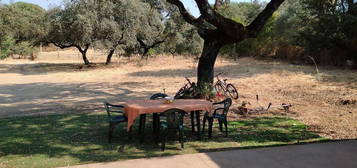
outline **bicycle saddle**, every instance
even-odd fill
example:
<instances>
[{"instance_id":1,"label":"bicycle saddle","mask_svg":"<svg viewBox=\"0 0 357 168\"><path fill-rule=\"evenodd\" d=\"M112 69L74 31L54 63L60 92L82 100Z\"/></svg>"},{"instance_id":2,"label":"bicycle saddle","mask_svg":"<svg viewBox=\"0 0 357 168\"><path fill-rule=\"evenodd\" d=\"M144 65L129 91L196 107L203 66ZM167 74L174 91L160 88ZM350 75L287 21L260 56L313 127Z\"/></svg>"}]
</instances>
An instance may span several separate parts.
<instances>
[{"instance_id":1,"label":"bicycle saddle","mask_svg":"<svg viewBox=\"0 0 357 168\"><path fill-rule=\"evenodd\" d=\"M225 82L229 79L225 79L223 81Z\"/></svg>"}]
</instances>

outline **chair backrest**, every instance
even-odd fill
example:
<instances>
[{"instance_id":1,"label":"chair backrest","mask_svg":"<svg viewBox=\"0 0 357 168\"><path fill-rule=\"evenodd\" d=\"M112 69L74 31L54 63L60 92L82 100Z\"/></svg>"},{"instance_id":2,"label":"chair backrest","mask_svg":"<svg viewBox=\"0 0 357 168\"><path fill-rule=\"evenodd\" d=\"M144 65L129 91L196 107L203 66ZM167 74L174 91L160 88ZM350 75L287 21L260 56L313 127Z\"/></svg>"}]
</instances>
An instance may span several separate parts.
<instances>
[{"instance_id":1,"label":"chair backrest","mask_svg":"<svg viewBox=\"0 0 357 168\"><path fill-rule=\"evenodd\" d=\"M120 113L123 114L124 112L124 106L120 105L114 105L107 102L104 102L104 106L107 112L108 116L108 118L111 118L111 114L112 112L116 113Z\"/></svg>"},{"instance_id":2,"label":"chair backrest","mask_svg":"<svg viewBox=\"0 0 357 168\"><path fill-rule=\"evenodd\" d=\"M183 120L186 113L186 111L180 109L174 108L165 111L161 113L160 112L160 117L163 116L167 117L166 118L166 120L169 126L169 128L177 128L181 125L182 127L183 123Z\"/></svg>"},{"instance_id":3,"label":"chair backrest","mask_svg":"<svg viewBox=\"0 0 357 168\"><path fill-rule=\"evenodd\" d=\"M151 100L161 99L166 97L169 96L163 93L155 93L157 94L153 94L150 98L150 100Z\"/></svg>"},{"instance_id":4,"label":"chair backrest","mask_svg":"<svg viewBox=\"0 0 357 168\"><path fill-rule=\"evenodd\" d=\"M229 111L229 109L232 104L232 99L230 98L228 98L220 102L216 103L214 103L214 105L221 104L223 104L223 109L224 107L223 114L226 115L227 115Z\"/></svg>"},{"instance_id":5,"label":"chair backrest","mask_svg":"<svg viewBox=\"0 0 357 168\"><path fill-rule=\"evenodd\" d=\"M224 113L226 116L229 111L229 109L232 104L232 99L230 98L226 98L228 99L224 100Z\"/></svg>"}]
</instances>

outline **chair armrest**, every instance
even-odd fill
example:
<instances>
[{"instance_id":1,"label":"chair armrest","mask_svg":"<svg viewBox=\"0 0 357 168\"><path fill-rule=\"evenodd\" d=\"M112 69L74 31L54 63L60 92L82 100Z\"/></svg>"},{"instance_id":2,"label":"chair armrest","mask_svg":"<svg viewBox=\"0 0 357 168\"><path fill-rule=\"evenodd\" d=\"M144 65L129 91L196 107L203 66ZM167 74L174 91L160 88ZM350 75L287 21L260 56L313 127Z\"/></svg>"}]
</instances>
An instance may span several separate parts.
<instances>
[{"instance_id":1,"label":"chair armrest","mask_svg":"<svg viewBox=\"0 0 357 168\"><path fill-rule=\"evenodd\" d=\"M105 102L106 104L113 107L124 108L124 106L122 105L116 105Z\"/></svg>"},{"instance_id":2,"label":"chair armrest","mask_svg":"<svg viewBox=\"0 0 357 168\"><path fill-rule=\"evenodd\" d=\"M224 103L225 100L222 100L224 101L213 103L213 105L225 104Z\"/></svg>"},{"instance_id":3,"label":"chair armrest","mask_svg":"<svg viewBox=\"0 0 357 168\"><path fill-rule=\"evenodd\" d=\"M124 113L124 106L122 105L117 105L111 104L107 102L104 102L105 106L106 106L107 112L120 113Z\"/></svg>"},{"instance_id":4,"label":"chair armrest","mask_svg":"<svg viewBox=\"0 0 357 168\"><path fill-rule=\"evenodd\" d=\"M215 109L213 114L215 115L217 112L217 111L222 110L222 114L225 109L223 108L218 108L216 109Z\"/></svg>"}]
</instances>

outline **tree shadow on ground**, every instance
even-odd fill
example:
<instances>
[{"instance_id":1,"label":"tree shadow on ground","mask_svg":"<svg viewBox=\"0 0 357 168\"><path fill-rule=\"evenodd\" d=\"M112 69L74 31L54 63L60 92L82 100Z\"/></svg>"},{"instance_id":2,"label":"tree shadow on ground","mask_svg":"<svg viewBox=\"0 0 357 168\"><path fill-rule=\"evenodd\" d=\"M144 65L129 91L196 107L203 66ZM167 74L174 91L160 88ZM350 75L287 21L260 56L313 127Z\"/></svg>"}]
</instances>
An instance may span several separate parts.
<instances>
[{"instance_id":1,"label":"tree shadow on ground","mask_svg":"<svg viewBox=\"0 0 357 168\"><path fill-rule=\"evenodd\" d=\"M280 72L285 71L295 73L301 73L311 75L319 81L335 85L343 85L350 88L355 89L357 88L357 85L350 85L357 82L357 76L355 76L355 71L351 70L344 69L340 69L335 67L325 66L320 67L320 72L318 75L314 66L304 65L296 65L290 64L280 61L266 60L262 61L260 60L256 61L253 58L251 62L243 59L242 63L239 58L236 63L232 61L233 64L222 66L215 66L215 73L224 72L223 77L228 78L234 78L232 79L251 77L255 75L272 73L273 72ZM147 71L133 72L129 74L129 76L138 77L190 77L188 78L196 77L197 69L184 68L179 69L171 69L157 70Z\"/></svg>"},{"instance_id":2,"label":"tree shadow on ground","mask_svg":"<svg viewBox=\"0 0 357 168\"><path fill-rule=\"evenodd\" d=\"M197 140L196 134L190 131L190 127L186 126L185 133L185 150L181 151L177 140L177 136L170 136L166 151L162 152L157 144L154 143L154 136L152 136L151 121L147 122L146 136L144 144L139 142L140 137L137 133L137 123L134 127L134 137L132 141L128 141L126 129L126 124L122 124L117 127L112 145L107 143L107 133L108 125L106 113L102 112L99 113L55 115L5 118L0 119L0 153L4 160L8 159L17 167L24 161L29 168L34 164L31 160L42 163L46 167L66 166L67 165L112 161L124 159L129 159L172 155L176 154L202 152L233 149L246 146L254 146L254 144L267 145L294 143L298 141L303 141L321 138L320 137L306 130L304 126L293 120L282 118L269 118L255 119L251 121L231 121L229 124L229 137L225 137L215 128L212 139L207 139L206 133L201 141Z\"/></svg>"},{"instance_id":3,"label":"tree shadow on ground","mask_svg":"<svg viewBox=\"0 0 357 168\"><path fill-rule=\"evenodd\" d=\"M0 85L0 104L2 104L0 108L0 116L34 115L49 114L74 113L78 113L98 111L102 108L102 102L107 101L116 104L124 100L132 99L145 98L156 92L150 90L146 91L136 92L132 91L133 83L118 83L114 84L106 83L72 83L68 84L48 83L30 83L28 84L18 84ZM150 82L136 82L134 86L145 86Z\"/></svg>"},{"instance_id":4,"label":"tree shadow on ground","mask_svg":"<svg viewBox=\"0 0 357 168\"><path fill-rule=\"evenodd\" d=\"M112 68L118 65L117 63L112 63L111 65L107 65L104 63L96 63L88 65L84 65L79 63L25 63L23 64L0 64L0 74L10 73L14 73L24 75L45 75L50 73L65 72L85 71L96 70L94 69Z\"/></svg>"},{"instance_id":5,"label":"tree shadow on ground","mask_svg":"<svg viewBox=\"0 0 357 168\"><path fill-rule=\"evenodd\" d=\"M0 64L0 74L3 73L15 73L23 75L44 75L48 73L61 72L69 72L76 71L80 70L83 65L74 63L28 63L24 64Z\"/></svg>"}]
</instances>

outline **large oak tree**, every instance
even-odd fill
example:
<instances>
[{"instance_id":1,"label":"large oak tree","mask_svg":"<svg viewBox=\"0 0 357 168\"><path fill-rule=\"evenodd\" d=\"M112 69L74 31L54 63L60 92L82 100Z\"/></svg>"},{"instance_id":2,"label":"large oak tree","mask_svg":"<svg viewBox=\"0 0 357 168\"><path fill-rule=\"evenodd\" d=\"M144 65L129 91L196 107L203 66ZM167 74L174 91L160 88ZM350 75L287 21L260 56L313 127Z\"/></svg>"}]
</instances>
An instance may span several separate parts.
<instances>
[{"instance_id":1,"label":"large oak tree","mask_svg":"<svg viewBox=\"0 0 357 168\"><path fill-rule=\"evenodd\" d=\"M207 85L211 85L213 83L214 73L214 65L218 54L220 49L224 46L229 44L238 43L248 38L255 38L268 20L284 1L285 0L272 0L268 3L264 9L249 25L245 26L221 15L209 4L208 0L195 0L198 7L201 15L197 18L191 15L185 8L183 3L179 0L166 0L170 3L178 7L181 14L185 21L194 26L198 29L198 33L204 40L204 45L203 50L200 57L198 66L197 81L199 87L204 89ZM220 6L218 5L214 8L218 8ZM215 3L220 5L220 2Z\"/></svg>"}]
</instances>

